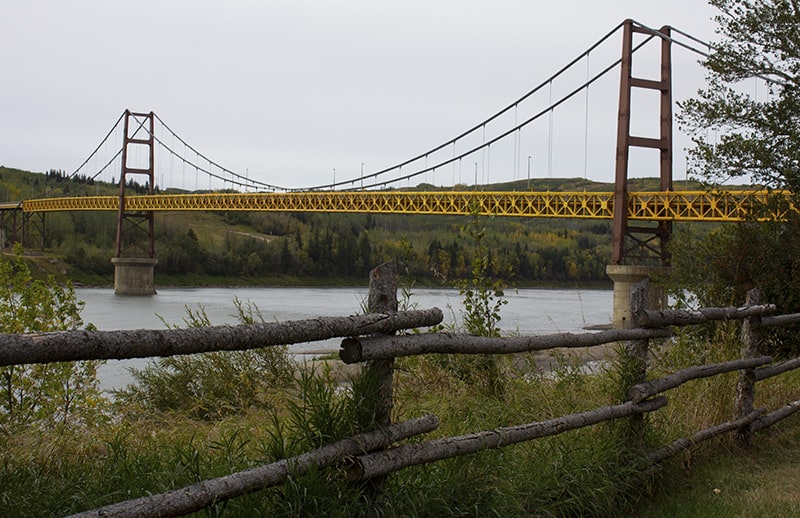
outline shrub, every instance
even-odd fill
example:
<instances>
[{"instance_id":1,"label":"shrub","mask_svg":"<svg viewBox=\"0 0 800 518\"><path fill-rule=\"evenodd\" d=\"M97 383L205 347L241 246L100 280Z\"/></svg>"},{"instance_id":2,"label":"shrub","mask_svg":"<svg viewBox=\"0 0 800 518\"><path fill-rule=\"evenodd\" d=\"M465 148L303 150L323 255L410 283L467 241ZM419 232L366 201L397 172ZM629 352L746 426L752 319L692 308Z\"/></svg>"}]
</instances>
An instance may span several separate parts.
<instances>
[{"instance_id":1,"label":"shrub","mask_svg":"<svg viewBox=\"0 0 800 518\"><path fill-rule=\"evenodd\" d=\"M96 373L99 361L7 366L0 368L0 430L9 431L13 429L32 426L48 427L90 422L103 418L107 405L100 392ZM22 255L22 249L18 245L12 258L0 257L0 333L26 333L74 330L84 325L79 314L84 304L77 301L71 284L60 286L51 275L44 280L33 280L31 272Z\"/></svg>"},{"instance_id":2,"label":"shrub","mask_svg":"<svg viewBox=\"0 0 800 518\"><path fill-rule=\"evenodd\" d=\"M294 365L288 354L286 346L273 346L260 349L173 356L161 358L142 369L131 369L135 383L115 392L116 402L131 411L135 409L163 411L179 411L199 419L215 419L240 412L252 407L270 408L271 393L274 389L286 385L292 380ZM241 324L253 324L264 320L257 307L250 303L244 305L238 299L234 299L238 319ZM211 324L203 308L196 310L186 307L188 316L183 321L190 327L203 327Z\"/></svg>"}]
</instances>

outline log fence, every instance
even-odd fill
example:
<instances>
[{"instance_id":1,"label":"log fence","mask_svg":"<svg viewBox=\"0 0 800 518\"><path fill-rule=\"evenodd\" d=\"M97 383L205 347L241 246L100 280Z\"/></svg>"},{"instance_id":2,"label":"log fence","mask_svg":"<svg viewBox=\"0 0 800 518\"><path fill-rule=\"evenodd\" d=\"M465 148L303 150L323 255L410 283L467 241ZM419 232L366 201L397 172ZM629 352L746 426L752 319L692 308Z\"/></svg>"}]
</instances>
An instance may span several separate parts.
<instances>
[{"instance_id":1,"label":"log fence","mask_svg":"<svg viewBox=\"0 0 800 518\"><path fill-rule=\"evenodd\" d=\"M644 454L647 461L655 464L719 434L734 432L745 445L751 440L752 434L800 410L800 399L772 411L754 408L755 383L800 367L800 357L772 365L772 358L759 354L760 328L800 323L800 314L770 316L776 309L774 305L760 304L758 292L750 292L745 306L738 308L710 308L692 311L646 309L647 280L632 290L632 311L637 328L592 332L497 338L488 338L449 333L394 334L400 331L436 325L442 321L442 312L436 308L414 311L397 311L395 264L387 263L370 272L369 314L349 317L324 317L308 320L205 328L106 332L86 331L0 336L0 366L28 363L157 356L255 348L343 337L339 358L346 363L363 363L379 380L379 395L371 404L377 428L294 457L163 493L142 497L83 512L73 516L180 516L235 497L283 483L288 475L345 463L348 479L373 481L373 490L380 491L383 477L404 468L550 436L612 420L627 418L639 438L643 435L644 414L656 411L669 403L662 393L695 379L738 370L735 417ZM631 369L626 402L545 420L450 437L398 444L406 439L433 431L439 424L438 416L428 415L398 423L391 423L393 360L398 357L425 354L508 354L571 347L582 348L622 342L623 368ZM742 359L722 363L692 366L654 380L646 380L647 357L651 339L670 339L674 327L729 320L742 320Z\"/></svg>"}]
</instances>

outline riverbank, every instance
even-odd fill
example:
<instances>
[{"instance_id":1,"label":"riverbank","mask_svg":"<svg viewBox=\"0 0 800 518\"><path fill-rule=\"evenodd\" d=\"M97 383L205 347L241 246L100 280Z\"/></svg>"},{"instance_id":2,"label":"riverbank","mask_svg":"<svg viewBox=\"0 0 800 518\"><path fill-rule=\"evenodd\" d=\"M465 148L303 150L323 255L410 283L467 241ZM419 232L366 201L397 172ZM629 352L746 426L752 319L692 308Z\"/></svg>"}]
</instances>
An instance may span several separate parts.
<instances>
[{"instance_id":1,"label":"riverbank","mask_svg":"<svg viewBox=\"0 0 800 518\"><path fill-rule=\"evenodd\" d=\"M154 274L155 288L224 288L247 287L300 287L343 288L368 286L368 276L305 276L283 275L261 276L214 276L202 274L172 274L160 272L157 265ZM109 262L109 270L107 274L88 273L75 268L56 255L34 251L26 251L24 256L29 265L34 278L44 278L50 276L63 283L70 281L75 287L92 288L114 288L114 275ZM519 288L532 289L579 289L586 290L597 289L604 290L613 288L611 279L588 281L519 280L512 276L500 280L507 290ZM455 288L460 280L452 278L445 282L438 282L431 279L415 279L404 277L400 279L401 285L426 288ZM8 256L12 253L6 249L0 253Z\"/></svg>"},{"instance_id":2,"label":"riverbank","mask_svg":"<svg viewBox=\"0 0 800 518\"><path fill-rule=\"evenodd\" d=\"M119 297L109 288L76 288L76 297L85 303L81 314L84 322L93 324L98 330L105 331L133 329L162 329L167 325L185 325L187 310L202 311L213 325L236 324L238 320L234 300L253 305L265 321L303 320L326 316L344 316L361 313L368 293L368 287L265 287L244 286L217 288L203 287L159 288L159 295L152 297ZM503 306L499 324L504 334L530 335L563 332L583 332L586 326L611 322L612 290L586 289L548 289L520 288L504 292L508 303ZM413 286L406 302L420 309L439 307L444 314L445 325L457 326L462 318L462 298L456 289ZM110 362L101 368L104 390L123 386L130 380L125 367L135 360ZM291 354L305 355L312 351L324 354L337 354L340 340L290 345ZM140 367L143 362L133 364Z\"/></svg>"},{"instance_id":3,"label":"riverbank","mask_svg":"<svg viewBox=\"0 0 800 518\"><path fill-rule=\"evenodd\" d=\"M304 277L288 276L266 277L251 277L217 276L213 277L197 275L169 275L156 272L154 280L157 288L248 288L273 287L355 288L368 287L368 279L357 277L344 278L340 277ZM571 282L537 281L528 281L523 283L509 282L506 286L506 290L521 289L567 289L590 290L606 290L614 288L612 282L608 281L592 281L577 283ZM71 279L74 286L88 288L113 288L113 277L90 275L76 275ZM430 289L453 289L458 281L446 283L400 279L401 285Z\"/></svg>"}]
</instances>

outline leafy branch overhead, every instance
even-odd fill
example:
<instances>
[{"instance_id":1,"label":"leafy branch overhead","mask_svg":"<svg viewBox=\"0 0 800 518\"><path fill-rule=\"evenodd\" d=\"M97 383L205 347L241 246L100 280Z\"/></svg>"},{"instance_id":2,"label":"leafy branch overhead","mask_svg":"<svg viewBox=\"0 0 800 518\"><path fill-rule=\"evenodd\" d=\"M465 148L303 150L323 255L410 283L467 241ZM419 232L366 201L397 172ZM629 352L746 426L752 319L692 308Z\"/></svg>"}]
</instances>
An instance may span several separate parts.
<instances>
[{"instance_id":1,"label":"leafy branch overhead","mask_svg":"<svg viewBox=\"0 0 800 518\"><path fill-rule=\"evenodd\" d=\"M712 53L704 63L708 71L708 86L698 92L698 97L682 103L679 120L683 127L692 133L695 147L691 152L694 171L706 179L719 181L734 177L748 177L769 187L790 189L796 193L800 184L800 30L800 12L796 2L789 0L710 0L721 12L716 18L720 40L712 46Z\"/></svg>"}]
</instances>

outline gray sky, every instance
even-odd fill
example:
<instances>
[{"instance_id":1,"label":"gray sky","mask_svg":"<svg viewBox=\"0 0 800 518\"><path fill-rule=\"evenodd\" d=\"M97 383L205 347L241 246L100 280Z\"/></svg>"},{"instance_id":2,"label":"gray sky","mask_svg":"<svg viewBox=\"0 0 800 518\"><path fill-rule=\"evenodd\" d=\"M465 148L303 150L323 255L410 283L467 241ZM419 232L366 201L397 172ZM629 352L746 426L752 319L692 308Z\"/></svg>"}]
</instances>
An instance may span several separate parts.
<instances>
[{"instance_id":1,"label":"gray sky","mask_svg":"<svg viewBox=\"0 0 800 518\"><path fill-rule=\"evenodd\" d=\"M58 168L71 172L89 155L124 110L153 111L193 147L225 167L280 186L307 186L328 182L357 176L363 162L365 173L387 167L449 140L536 86L627 17L652 27L669 24L704 40L714 40L713 10L703 0L583 0L544 2L514 0L476 1L258 1L140 0L135 2L33 0L5 3L0 11L0 165L36 171ZM425 180L435 184L470 183L478 173L481 180L499 181L525 177L529 155L533 176L578 177L610 182L613 172L618 76L616 71L608 82L554 113L551 132L547 118L506 146L493 149L489 158L479 157L442 170ZM675 99L685 98L702 85L703 73L690 53L675 48ZM586 72L618 58L622 39L618 35L570 80L553 88L556 96L586 79ZM165 156L156 165L162 183L187 183L185 168ZM645 116L634 114L634 129L647 134L659 119L656 110ZM657 158L642 160L639 176L657 176ZM675 178L683 178L683 151L675 150ZM658 70L655 59L642 61L644 74Z\"/></svg>"}]
</instances>

